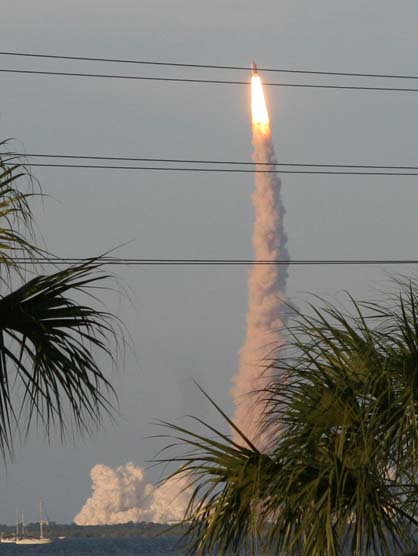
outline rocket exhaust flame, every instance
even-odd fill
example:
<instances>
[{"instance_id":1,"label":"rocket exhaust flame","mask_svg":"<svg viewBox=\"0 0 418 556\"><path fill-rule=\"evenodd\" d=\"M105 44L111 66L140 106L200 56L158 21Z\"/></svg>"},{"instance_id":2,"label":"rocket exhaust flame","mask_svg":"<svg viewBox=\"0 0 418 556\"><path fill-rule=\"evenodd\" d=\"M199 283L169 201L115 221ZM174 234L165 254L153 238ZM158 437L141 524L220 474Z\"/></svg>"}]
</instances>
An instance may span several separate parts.
<instances>
[{"instance_id":1,"label":"rocket exhaust flame","mask_svg":"<svg viewBox=\"0 0 418 556\"><path fill-rule=\"evenodd\" d=\"M286 322L287 309L285 292L287 277L287 267L254 265L251 270L248 283L249 301L247 316L247 328L245 342L240 352L240 367L235 377L232 391L236 408L234 420L238 427L262 449L268 440L259 433L261 411L262 407L256 396L251 396L268 383L270 377L264 371L270 360L285 343L285 339L282 330ZM288 259L286 244L287 238L284 232L283 219L285 212L281 199L281 180L276 174L258 173L255 179L255 190L252 198L255 212L255 219L253 231L253 246L255 259L272 260ZM254 62L253 68L251 108L252 114L253 158L256 163L273 164L277 163L272 141L268 114L261 81ZM236 441L240 442L239 438L235 437Z\"/></svg>"},{"instance_id":2,"label":"rocket exhaust flame","mask_svg":"<svg viewBox=\"0 0 418 556\"><path fill-rule=\"evenodd\" d=\"M252 116L253 134L258 132L265 134L270 131L269 122L269 118L262 86L261 79L254 69L253 72L251 90L251 108Z\"/></svg>"}]
</instances>

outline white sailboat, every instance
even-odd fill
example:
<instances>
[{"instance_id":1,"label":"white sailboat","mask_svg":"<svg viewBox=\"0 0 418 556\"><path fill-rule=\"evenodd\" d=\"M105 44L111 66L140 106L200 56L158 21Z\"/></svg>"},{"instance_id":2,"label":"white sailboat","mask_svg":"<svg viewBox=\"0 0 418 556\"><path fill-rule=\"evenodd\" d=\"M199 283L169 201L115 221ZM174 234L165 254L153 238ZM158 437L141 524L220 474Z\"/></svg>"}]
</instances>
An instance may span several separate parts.
<instances>
[{"instance_id":1,"label":"white sailboat","mask_svg":"<svg viewBox=\"0 0 418 556\"><path fill-rule=\"evenodd\" d=\"M0 543L16 543L17 538L19 538L19 511L20 510L16 509L16 527L15 534L13 535L2 536L0 540Z\"/></svg>"},{"instance_id":2,"label":"white sailboat","mask_svg":"<svg viewBox=\"0 0 418 556\"><path fill-rule=\"evenodd\" d=\"M44 536L44 526L48 523L43 519L42 504L42 500L40 500L40 518L39 522L40 528L40 533L39 537L29 536L24 535L23 528L23 522L22 525L22 536L16 538L15 542L16 544L29 545L49 544L53 542L52 539Z\"/></svg>"},{"instance_id":3,"label":"white sailboat","mask_svg":"<svg viewBox=\"0 0 418 556\"><path fill-rule=\"evenodd\" d=\"M1 543L16 543L16 538L15 536L11 536L9 537L2 537L0 540Z\"/></svg>"},{"instance_id":4,"label":"white sailboat","mask_svg":"<svg viewBox=\"0 0 418 556\"><path fill-rule=\"evenodd\" d=\"M2 537L0 540L1 543L16 543L16 538L18 537L11 535L13 536L10 536Z\"/></svg>"}]
</instances>

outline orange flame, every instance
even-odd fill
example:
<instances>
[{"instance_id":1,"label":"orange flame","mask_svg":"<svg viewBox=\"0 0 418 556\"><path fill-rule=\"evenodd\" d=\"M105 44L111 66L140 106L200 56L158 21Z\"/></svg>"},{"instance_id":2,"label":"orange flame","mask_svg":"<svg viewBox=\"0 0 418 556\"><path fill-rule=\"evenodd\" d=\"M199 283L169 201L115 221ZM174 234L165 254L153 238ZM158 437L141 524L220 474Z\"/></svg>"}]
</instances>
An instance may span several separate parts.
<instances>
[{"instance_id":1,"label":"orange flame","mask_svg":"<svg viewBox=\"0 0 418 556\"><path fill-rule=\"evenodd\" d=\"M269 118L263 90L261 80L258 75L253 75L252 78L251 103L252 119L252 124L255 129L263 134L267 134L270 130L269 123Z\"/></svg>"}]
</instances>

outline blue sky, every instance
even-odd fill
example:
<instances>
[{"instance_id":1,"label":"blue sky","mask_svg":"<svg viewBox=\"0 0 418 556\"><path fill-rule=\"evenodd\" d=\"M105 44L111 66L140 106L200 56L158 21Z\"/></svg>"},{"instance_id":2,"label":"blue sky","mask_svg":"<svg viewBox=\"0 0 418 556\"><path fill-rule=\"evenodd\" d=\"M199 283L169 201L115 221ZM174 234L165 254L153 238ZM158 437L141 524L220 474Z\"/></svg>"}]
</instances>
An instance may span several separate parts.
<instances>
[{"instance_id":1,"label":"blue sky","mask_svg":"<svg viewBox=\"0 0 418 556\"><path fill-rule=\"evenodd\" d=\"M274 0L213 2L179 0L59 1L3 1L0 50L247 66L254 58L260 66L334 71L413 74L416 66L418 5L411 0L355 2ZM123 365L113 376L120 399L121 418L91 437L62 448L56 441L50 447L39 432L17 449L16 462L0 473L0 522L13 522L17 505L24 508L28 520L36 518L39 495L44 497L50 518L66 523L78 512L90 491L89 470L96 462L114 466L131 461L141 466L154 455L157 443L147 437L156 432L152 421L159 418L174 420L188 413L213 418L191 382L194 377L230 412L230 381L237 368L237 353L244 338L247 268L167 269L117 268L117 283L128 295L106 294L107 305L125 322L132 342ZM17 146L31 152L250 160L249 92L246 87L43 77L1 74L0 138L15 137ZM37 210L39 227L51 251L67 256L90 256L129 241L118 254L135 257L202 258L251 258L252 175L177 174L39 169L35 172L49 198ZM283 193L290 253L293 258L408 258L417 256L417 190L415 178L308 176L283 176ZM418 98L416 94L272 88L267 90L275 145L279 161L368 164L417 164ZM388 272L412 270L362 267L291 268L288 294L301 306L309 292L338 300L345 289L357 296L369 295L388 284ZM162 69L0 57L0 67L161 75ZM176 70L164 70L164 75L243 79L243 73ZM283 81L297 78L274 76Z\"/></svg>"}]
</instances>

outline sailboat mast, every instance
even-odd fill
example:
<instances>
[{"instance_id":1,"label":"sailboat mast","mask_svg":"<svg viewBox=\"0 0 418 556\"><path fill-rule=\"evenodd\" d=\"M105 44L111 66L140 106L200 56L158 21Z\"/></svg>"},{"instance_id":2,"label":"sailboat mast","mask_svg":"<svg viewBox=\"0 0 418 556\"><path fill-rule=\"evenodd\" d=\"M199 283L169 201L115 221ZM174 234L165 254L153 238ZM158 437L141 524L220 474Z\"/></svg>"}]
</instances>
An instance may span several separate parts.
<instances>
[{"instance_id":1,"label":"sailboat mast","mask_svg":"<svg viewBox=\"0 0 418 556\"><path fill-rule=\"evenodd\" d=\"M42 509L42 499L40 499L40 537L42 540L43 536L43 526Z\"/></svg>"}]
</instances>

